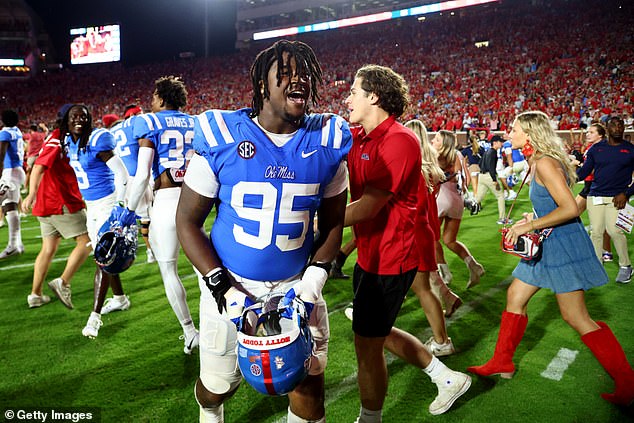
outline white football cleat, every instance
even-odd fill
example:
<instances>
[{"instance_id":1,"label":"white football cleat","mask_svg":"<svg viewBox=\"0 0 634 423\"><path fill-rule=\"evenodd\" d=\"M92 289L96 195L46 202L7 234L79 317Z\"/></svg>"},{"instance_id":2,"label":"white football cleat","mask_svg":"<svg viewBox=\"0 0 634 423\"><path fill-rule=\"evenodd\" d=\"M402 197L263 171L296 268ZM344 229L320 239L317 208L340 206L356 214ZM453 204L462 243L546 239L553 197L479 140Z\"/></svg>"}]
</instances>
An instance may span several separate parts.
<instances>
[{"instance_id":1,"label":"white football cleat","mask_svg":"<svg viewBox=\"0 0 634 423\"><path fill-rule=\"evenodd\" d=\"M98 332L100 328L103 324L98 313L92 312L88 320L86 325L82 331L83 336L93 339L98 336Z\"/></svg>"},{"instance_id":2,"label":"white football cleat","mask_svg":"<svg viewBox=\"0 0 634 423\"><path fill-rule=\"evenodd\" d=\"M106 299L103 306L101 311L101 315L104 315L114 311L122 311L130 309L131 303L128 296L124 296L123 301L117 300L115 297Z\"/></svg>"}]
</instances>

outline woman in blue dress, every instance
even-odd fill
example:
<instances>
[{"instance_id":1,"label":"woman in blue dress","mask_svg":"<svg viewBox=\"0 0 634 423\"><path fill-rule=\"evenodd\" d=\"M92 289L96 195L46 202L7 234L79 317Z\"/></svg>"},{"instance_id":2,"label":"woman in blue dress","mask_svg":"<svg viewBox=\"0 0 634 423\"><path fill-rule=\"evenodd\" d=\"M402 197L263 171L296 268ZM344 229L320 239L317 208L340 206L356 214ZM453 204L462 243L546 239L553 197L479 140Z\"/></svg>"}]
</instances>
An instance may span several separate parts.
<instances>
[{"instance_id":1,"label":"woman in blue dress","mask_svg":"<svg viewBox=\"0 0 634 423\"><path fill-rule=\"evenodd\" d=\"M607 324L592 320L585 305L584 291L607 283L608 279L602 265L596 257L591 241L578 217L579 213L571 188L576 179L575 171L567 156L561 140L550 127L548 116L541 112L531 111L517 115L511 134L513 148L533 147L534 151L531 166L533 181L530 186L530 198L534 208L533 213L524 213L524 217L511 227L506 236L508 241L515 243L520 235L535 230L552 228L550 235L544 240L541 259L533 261L521 260L513 272L514 279L508 289L506 309L502 314L500 329L493 357L485 365L469 367L468 371L483 376L499 375L504 378L511 378L515 370L512 359L515 351L523 336L528 321L527 312L528 302L539 289L546 288L554 291L563 320L579 333L582 339L615 382L615 393L601 394L603 398L613 403L627 405L634 401L634 373L621 346Z\"/></svg>"}]
</instances>

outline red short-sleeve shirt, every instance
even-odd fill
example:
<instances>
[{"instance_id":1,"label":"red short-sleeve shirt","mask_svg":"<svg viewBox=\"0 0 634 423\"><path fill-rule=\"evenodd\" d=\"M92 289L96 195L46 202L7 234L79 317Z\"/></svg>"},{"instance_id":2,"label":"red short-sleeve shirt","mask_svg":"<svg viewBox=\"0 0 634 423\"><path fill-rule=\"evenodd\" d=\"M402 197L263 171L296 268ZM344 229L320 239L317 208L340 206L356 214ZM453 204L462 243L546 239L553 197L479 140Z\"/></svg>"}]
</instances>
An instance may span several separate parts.
<instances>
[{"instance_id":1,"label":"red short-sleeve shirt","mask_svg":"<svg viewBox=\"0 0 634 423\"><path fill-rule=\"evenodd\" d=\"M429 190L424 178L421 173L421 180L418 192L418 196L416 230L416 240L419 257L418 271L435 271L437 268L437 263L435 251L435 244L437 240L437 230L431 225L438 225L438 220L436 203L435 198Z\"/></svg>"},{"instance_id":2,"label":"red short-sleeve shirt","mask_svg":"<svg viewBox=\"0 0 634 423\"><path fill-rule=\"evenodd\" d=\"M351 200L355 201L361 197L366 186L391 192L393 196L374 219L354 225L355 238L357 245L359 266L367 272L383 275L396 275L415 269L418 264L418 252L416 247L415 226L417 211L417 195L421 173L421 157L419 141L414 133L396 121L394 117L389 117L366 136L362 128L353 129L353 145L348 155L350 179Z\"/></svg>"},{"instance_id":3,"label":"red short-sleeve shirt","mask_svg":"<svg viewBox=\"0 0 634 423\"><path fill-rule=\"evenodd\" d=\"M63 214L63 206L66 206L70 213L74 213L84 208L84 203L79 190L75 174L69 163L69 159L62 149L58 129L55 129L45 141L35 164L45 166L45 170L37 192L36 201L32 211L34 216L46 216Z\"/></svg>"}]
</instances>

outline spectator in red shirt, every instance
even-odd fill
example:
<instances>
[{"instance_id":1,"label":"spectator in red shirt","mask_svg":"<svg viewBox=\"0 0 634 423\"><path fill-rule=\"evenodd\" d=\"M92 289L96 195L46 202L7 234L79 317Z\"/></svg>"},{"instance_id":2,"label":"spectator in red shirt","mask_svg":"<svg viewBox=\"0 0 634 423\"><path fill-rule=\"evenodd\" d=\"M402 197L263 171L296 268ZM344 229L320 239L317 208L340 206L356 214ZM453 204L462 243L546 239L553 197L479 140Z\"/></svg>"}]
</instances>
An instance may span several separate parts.
<instances>
[{"instance_id":1,"label":"spectator in red shirt","mask_svg":"<svg viewBox=\"0 0 634 423\"><path fill-rule=\"evenodd\" d=\"M359 421L380 423L388 382L388 375L384 352L386 348L425 371L438 387L439 394L429 407L430 413L435 415L445 413L458 397L468 390L471 380L466 374L452 371L429 352L417 338L393 326L405 296L415 278L419 262L415 232L418 192L421 175L421 153L419 143L414 133L396 121L408 105L408 88L402 76L387 67L368 65L358 70L346 103L350 111L350 123L361 125L353 130L353 145L348 156L350 175L351 202L346 209L345 226L354 226L358 257L353 276L353 322L354 340L358 366L358 383L361 400Z\"/></svg>"},{"instance_id":2,"label":"spectator in red shirt","mask_svg":"<svg viewBox=\"0 0 634 423\"><path fill-rule=\"evenodd\" d=\"M25 185L28 189L29 185L30 175L35 161L38 156L44 141L49 132L48 127L43 122L38 125L32 124L30 127L28 135L25 139L28 143L27 151L26 170L26 180Z\"/></svg>"},{"instance_id":3,"label":"spectator in red shirt","mask_svg":"<svg viewBox=\"0 0 634 423\"><path fill-rule=\"evenodd\" d=\"M91 252L89 236L87 232L85 206L80 193L74 172L69 163L69 159L62 144L59 129L55 129L45 142L32 170L29 193L22 203L22 211L27 212L33 207L32 213L39 219L42 238L42 247L35 261L32 289L27 301L30 308L40 307L50 302L50 297L42 294L42 286L62 238L74 238L76 245L68 258L63 272L60 277L49 282L49 286L54 283L61 295L60 299L68 308L72 308L70 283L73 276ZM60 110L62 117L66 110Z\"/></svg>"}]
</instances>

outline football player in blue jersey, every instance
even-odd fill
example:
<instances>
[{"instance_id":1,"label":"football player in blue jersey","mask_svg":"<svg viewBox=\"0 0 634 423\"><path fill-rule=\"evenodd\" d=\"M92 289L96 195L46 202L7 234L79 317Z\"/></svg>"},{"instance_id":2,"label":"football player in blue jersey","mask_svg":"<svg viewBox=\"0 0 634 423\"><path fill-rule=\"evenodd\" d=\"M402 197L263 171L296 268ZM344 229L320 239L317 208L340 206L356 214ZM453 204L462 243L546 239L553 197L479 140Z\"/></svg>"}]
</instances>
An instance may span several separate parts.
<instances>
[{"instance_id":1,"label":"football player in blue jersey","mask_svg":"<svg viewBox=\"0 0 634 423\"><path fill-rule=\"evenodd\" d=\"M87 207L87 230L94 250L98 239L97 235L99 230L109 217L114 207L124 200L128 175L125 166L120 158L114 154L115 141L111 133L103 128L93 129L91 114L86 106L77 104L68 109L60 124L60 134L64 135L63 143L68 152L71 166L75 172L79 188ZM92 311L82 333L86 337L93 338L97 337L99 329L102 325L101 312L109 286L116 298L124 298L130 303L124 293L119 275L107 273L97 266L94 279L94 302ZM57 279L48 285L68 308L72 308L70 293L66 294L61 284L61 279Z\"/></svg>"},{"instance_id":2,"label":"football player in blue jersey","mask_svg":"<svg viewBox=\"0 0 634 423\"><path fill-rule=\"evenodd\" d=\"M343 222L347 197L347 172L345 158L352 141L347 122L334 114L309 114L309 105L319 102L318 87L322 82L322 71L312 49L302 42L282 40L259 53L250 70L253 89L252 108L233 111L208 110L197 117L194 138L195 153L186 174L176 217L179 238L186 254L200 274L200 375L195 388L195 396L201 408L201 422L224 421L223 402L235 393L242 378L236 363L236 327L234 323L251 300L259 300L277 292L285 293L287 304L297 295L311 311L309 324L315 343L308 376L289 393L288 422L325 422L324 393L324 372L326 364L329 328L326 304L321 293L330 265L341 245ZM217 208L217 215L209 238L204 231L203 225L214 204ZM267 369L255 362L252 367L254 374L267 374ZM317 212L319 236L317 240L313 228ZM301 366L308 363L275 363L280 366Z\"/></svg>"},{"instance_id":3,"label":"football player in blue jersey","mask_svg":"<svg viewBox=\"0 0 634 423\"><path fill-rule=\"evenodd\" d=\"M24 143L22 133L18 127L18 114L13 110L4 110L1 115L3 126L0 135L0 202L8 224L9 234L8 245L0 254L0 260L24 253L24 247L22 242L18 203L20 199L20 190L25 181L25 173L23 169L24 149Z\"/></svg>"},{"instance_id":4,"label":"football player in blue jersey","mask_svg":"<svg viewBox=\"0 0 634 423\"><path fill-rule=\"evenodd\" d=\"M128 208L136 212L140 207L140 200L144 196L151 175L155 192L153 206L150 212L151 225L149 233L149 241L160 270L168 300L183 329L184 349L185 354L191 354L192 350L198 346L198 333L193 322L186 299L186 292L178 275L177 263L180 247L176 232L175 221L176 208L186 167L192 152L192 140L194 132L194 118L180 111L187 103L187 91L184 83L179 77L167 76L156 80L151 102L151 113L140 115L135 118L133 129L133 137L138 140L139 147L137 169L129 193Z\"/></svg>"},{"instance_id":5,"label":"football player in blue jersey","mask_svg":"<svg viewBox=\"0 0 634 423\"><path fill-rule=\"evenodd\" d=\"M126 107L124 113L124 119L114 122L109 129L112 132L116 142L115 152L123 161L128 171L130 177L129 182L131 184L133 178L136 174L139 147L138 140L134 138L133 133L134 122L137 115L142 114L142 108L133 104ZM140 217L139 222L140 222L141 234L146 246L147 263L151 263L156 262L150 246L148 237L150 221L149 214L153 198L153 192L149 183L135 211ZM118 303L109 300L101 313L117 310ZM111 304L112 310L109 309Z\"/></svg>"}]
</instances>

